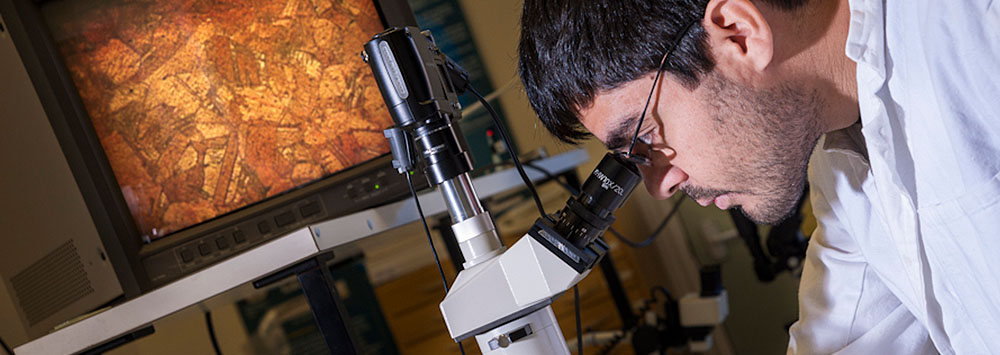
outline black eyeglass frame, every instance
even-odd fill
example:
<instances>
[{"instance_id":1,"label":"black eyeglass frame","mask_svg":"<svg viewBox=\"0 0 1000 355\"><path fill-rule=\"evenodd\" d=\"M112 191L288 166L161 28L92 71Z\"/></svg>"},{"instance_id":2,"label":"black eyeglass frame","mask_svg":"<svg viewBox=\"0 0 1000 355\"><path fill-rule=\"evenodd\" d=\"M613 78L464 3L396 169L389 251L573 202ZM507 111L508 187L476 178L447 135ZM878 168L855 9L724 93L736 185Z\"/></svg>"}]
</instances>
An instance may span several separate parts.
<instances>
[{"instance_id":1,"label":"black eyeglass frame","mask_svg":"<svg viewBox=\"0 0 1000 355\"><path fill-rule=\"evenodd\" d=\"M633 153L643 122L652 98L667 60L687 35L690 30L701 18L692 21L681 31L680 35L676 37L662 57L646 102L636 126L635 132L631 141L627 154L628 160L638 165L646 165L650 164L650 159L646 156Z\"/></svg>"}]
</instances>

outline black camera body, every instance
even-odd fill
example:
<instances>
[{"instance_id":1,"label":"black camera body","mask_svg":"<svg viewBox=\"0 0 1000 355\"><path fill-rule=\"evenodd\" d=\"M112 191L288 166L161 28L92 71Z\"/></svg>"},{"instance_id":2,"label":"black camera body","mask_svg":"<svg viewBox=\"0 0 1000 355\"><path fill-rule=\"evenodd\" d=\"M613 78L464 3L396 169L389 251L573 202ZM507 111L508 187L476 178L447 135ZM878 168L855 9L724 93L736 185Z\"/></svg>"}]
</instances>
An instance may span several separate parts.
<instances>
[{"instance_id":1,"label":"black camera body","mask_svg":"<svg viewBox=\"0 0 1000 355\"><path fill-rule=\"evenodd\" d=\"M464 136L453 122L461 118L461 108L458 99L468 85L469 75L446 57L436 45L429 32L421 32L416 27L391 28L376 35L366 44L362 55L375 74L380 90L394 120L395 127L387 131L386 135L394 145L408 144L407 146L393 147L394 154L398 152L396 165L398 169L404 170L414 163L403 157L402 152L410 152L405 156L414 157L419 156L419 162L432 185L437 185L449 179L472 170L473 164Z\"/></svg>"}]
</instances>

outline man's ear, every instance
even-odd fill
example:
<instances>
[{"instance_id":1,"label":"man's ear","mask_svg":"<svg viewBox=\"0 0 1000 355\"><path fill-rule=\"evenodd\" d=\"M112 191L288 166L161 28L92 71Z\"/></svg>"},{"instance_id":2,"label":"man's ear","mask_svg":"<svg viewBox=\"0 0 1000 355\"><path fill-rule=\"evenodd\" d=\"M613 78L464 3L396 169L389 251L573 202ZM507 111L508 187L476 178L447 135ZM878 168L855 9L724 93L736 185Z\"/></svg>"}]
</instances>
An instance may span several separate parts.
<instances>
[{"instance_id":1,"label":"man's ear","mask_svg":"<svg viewBox=\"0 0 1000 355\"><path fill-rule=\"evenodd\" d=\"M770 27L763 15L755 5L749 0L711 0L706 7L706 11L702 24L707 34L710 49L717 64L721 67L733 70L732 74L743 76L761 72L770 64L773 58L773 39Z\"/></svg>"}]
</instances>

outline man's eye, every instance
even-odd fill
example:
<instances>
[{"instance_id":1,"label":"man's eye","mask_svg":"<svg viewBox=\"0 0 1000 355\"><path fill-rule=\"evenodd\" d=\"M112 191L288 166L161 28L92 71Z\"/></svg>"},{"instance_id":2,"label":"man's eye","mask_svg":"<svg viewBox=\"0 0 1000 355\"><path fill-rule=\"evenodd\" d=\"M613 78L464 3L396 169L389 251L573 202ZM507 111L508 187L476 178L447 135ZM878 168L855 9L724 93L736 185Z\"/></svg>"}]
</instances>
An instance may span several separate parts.
<instances>
[{"instance_id":1,"label":"man's eye","mask_svg":"<svg viewBox=\"0 0 1000 355\"><path fill-rule=\"evenodd\" d=\"M651 145L652 139L652 133L648 133L644 135L643 135L638 138L639 141L647 145Z\"/></svg>"}]
</instances>

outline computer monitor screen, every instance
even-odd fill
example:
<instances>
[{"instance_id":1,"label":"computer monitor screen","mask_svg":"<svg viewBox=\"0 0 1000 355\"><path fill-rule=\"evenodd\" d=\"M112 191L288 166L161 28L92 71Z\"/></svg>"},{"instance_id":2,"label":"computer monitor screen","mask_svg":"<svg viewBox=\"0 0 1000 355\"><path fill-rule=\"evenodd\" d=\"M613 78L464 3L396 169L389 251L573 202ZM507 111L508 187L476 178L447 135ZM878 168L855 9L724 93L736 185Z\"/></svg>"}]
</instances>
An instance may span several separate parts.
<instances>
[{"instance_id":1,"label":"computer monitor screen","mask_svg":"<svg viewBox=\"0 0 1000 355\"><path fill-rule=\"evenodd\" d=\"M310 1L226 1L91 0L48 2L41 7L43 17L103 148L131 214L145 243L299 187L389 152L389 145L380 131L393 124L369 69L359 56L364 43L384 28L372 0Z\"/></svg>"}]
</instances>

